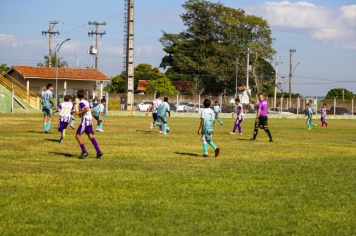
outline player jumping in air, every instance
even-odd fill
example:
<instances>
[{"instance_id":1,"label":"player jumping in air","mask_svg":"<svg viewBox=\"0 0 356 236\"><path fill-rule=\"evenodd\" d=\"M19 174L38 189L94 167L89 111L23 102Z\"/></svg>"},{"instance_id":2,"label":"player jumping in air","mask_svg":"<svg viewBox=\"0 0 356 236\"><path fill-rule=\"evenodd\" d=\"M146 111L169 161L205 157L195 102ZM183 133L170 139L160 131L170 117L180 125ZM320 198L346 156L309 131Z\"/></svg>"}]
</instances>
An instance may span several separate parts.
<instances>
[{"instance_id":1,"label":"player jumping in air","mask_svg":"<svg viewBox=\"0 0 356 236\"><path fill-rule=\"evenodd\" d=\"M325 123L326 127L328 127L328 123L325 122L326 116L328 113L328 111L326 107L326 104L323 104L323 108L321 110L321 120L322 124L321 128L322 126L323 128Z\"/></svg>"},{"instance_id":2,"label":"player jumping in air","mask_svg":"<svg viewBox=\"0 0 356 236\"><path fill-rule=\"evenodd\" d=\"M164 124L164 135L168 134L167 133L167 121L168 123L166 112L168 112L170 118L170 107L168 103L168 97L165 97L163 102L162 103L158 105L157 114L157 118L158 122L157 125L161 127L162 127L162 121ZM161 134L161 131L160 132Z\"/></svg>"},{"instance_id":3,"label":"player jumping in air","mask_svg":"<svg viewBox=\"0 0 356 236\"><path fill-rule=\"evenodd\" d=\"M42 109L44 116L44 133L51 133L50 129L52 121L53 121L53 110L55 107L55 105L53 101L53 92L52 94L53 89L53 85L50 83L48 84L47 85L47 91L44 92L41 98ZM49 121L48 119L49 116Z\"/></svg>"},{"instance_id":4,"label":"player jumping in air","mask_svg":"<svg viewBox=\"0 0 356 236\"><path fill-rule=\"evenodd\" d=\"M203 141L203 145L204 153L203 157L208 157L208 150L207 145L209 144L215 151L215 157L217 157L218 156L220 152L220 148L216 147L212 141L212 138L215 121L215 116L214 112L210 107L210 100L206 99L205 99L203 104L204 104L205 109L201 111L201 119L200 126L198 131L198 135L202 134L201 140Z\"/></svg>"},{"instance_id":5,"label":"player jumping in air","mask_svg":"<svg viewBox=\"0 0 356 236\"><path fill-rule=\"evenodd\" d=\"M89 103L85 99L85 94L83 90L78 90L77 95L77 96L80 100L79 105L79 112L77 111L75 112L76 114L81 116L81 123L77 131L76 138L78 141L82 150L82 153L79 159L83 159L83 158L88 156L89 155L85 148L84 144L81 138L82 133L86 133L94 146L96 150L97 154L96 158L99 159L103 154L100 150L96 140L95 139L93 135L94 133L92 127L92 116L91 109Z\"/></svg>"},{"instance_id":6,"label":"player jumping in air","mask_svg":"<svg viewBox=\"0 0 356 236\"><path fill-rule=\"evenodd\" d=\"M221 123L219 124L223 125L223 123L219 118L220 109L218 101L215 102L215 107L214 105L213 110L215 115L215 119L216 119Z\"/></svg>"},{"instance_id":7,"label":"player jumping in air","mask_svg":"<svg viewBox=\"0 0 356 236\"><path fill-rule=\"evenodd\" d=\"M106 99L102 99L100 104L93 108L93 117L98 121L97 126L97 127L96 131L103 132L105 132L102 129L105 122L105 120L102 116L102 114L104 111L104 107L106 103Z\"/></svg>"},{"instance_id":8,"label":"player jumping in air","mask_svg":"<svg viewBox=\"0 0 356 236\"><path fill-rule=\"evenodd\" d=\"M64 139L66 130L71 120L71 114L74 110L74 107L71 101L71 97L70 95L66 95L65 97L64 95L64 103L61 104L56 112L59 112L60 110L60 116L59 120L58 131L61 132L61 137L59 142L62 143L63 139Z\"/></svg>"},{"instance_id":9,"label":"player jumping in air","mask_svg":"<svg viewBox=\"0 0 356 236\"><path fill-rule=\"evenodd\" d=\"M235 102L237 106L237 111L238 117L237 117L233 131L229 134L235 135L236 130L238 127L239 131L239 135L242 135L241 128L241 124L244 119L243 107L242 106L240 103L240 99L238 97L235 101Z\"/></svg>"},{"instance_id":10,"label":"player jumping in air","mask_svg":"<svg viewBox=\"0 0 356 236\"><path fill-rule=\"evenodd\" d=\"M309 116L307 118L307 119L306 123L308 127L308 130L311 130L310 125L313 125L316 129L317 127L317 125L313 123L312 122L312 114L313 116L312 109L310 107L309 103L307 104L306 105L305 115L303 118L304 120L305 116Z\"/></svg>"},{"instance_id":11,"label":"player jumping in air","mask_svg":"<svg viewBox=\"0 0 356 236\"><path fill-rule=\"evenodd\" d=\"M250 139L250 141L256 141L256 139L258 132L259 128L262 129L266 130L265 131L268 135L270 139L269 141L272 142L274 141L268 128L267 120L268 121L267 115L268 105L266 101L264 101L264 97L262 93L260 93L258 97L260 101L258 105L258 111L255 124L255 127L253 139Z\"/></svg>"},{"instance_id":12,"label":"player jumping in air","mask_svg":"<svg viewBox=\"0 0 356 236\"><path fill-rule=\"evenodd\" d=\"M146 116L147 116L152 107L152 111L153 123L151 123L150 128L152 130L154 126L156 121L157 121L157 110L158 106L163 102L160 99L160 94L156 94L156 101L155 99L149 107L147 111ZM164 132L162 130L162 126L158 126L160 127L160 133Z\"/></svg>"}]
</instances>

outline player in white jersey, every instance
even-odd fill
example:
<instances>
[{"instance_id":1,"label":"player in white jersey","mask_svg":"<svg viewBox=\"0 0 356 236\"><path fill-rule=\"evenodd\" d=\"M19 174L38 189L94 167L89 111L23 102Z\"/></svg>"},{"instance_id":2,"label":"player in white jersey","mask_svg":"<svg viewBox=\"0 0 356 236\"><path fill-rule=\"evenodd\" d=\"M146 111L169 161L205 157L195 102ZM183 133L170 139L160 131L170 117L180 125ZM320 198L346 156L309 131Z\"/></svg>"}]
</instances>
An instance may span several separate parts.
<instances>
[{"instance_id":1,"label":"player in white jersey","mask_svg":"<svg viewBox=\"0 0 356 236\"><path fill-rule=\"evenodd\" d=\"M88 101L85 100L85 94L83 90L78 90L77 95L77 96L80 100L79 107L79 111L80 112L76 111L76 115L80 115L81 117L81 123L77 131L76 138L78 141L82 150L82 154L79 158L79 159L83 159L83 158L88 156L89 155L86 150L83 142L81 138L82 133L86 133L94 146L96 150L97 154L96 158L99 159L103 154L100 150L96 140L95 139L93 135L94 133L92 127L92 116L91 107L88 102Z\"/></svg>"},{"instance_id":2,"label":"player in white jersey","mask_svg":"<svg viewBox=\"0 0 356 236\"><path fill-rule=\"evenodd\" d=\"M74 110L73 104L72 104L71 100L71 96L67 95L65 96L64 97L64 103L60 104L57 111L55 112L60 112L60 116L59 120L58 131L61 132L61 138L59 142L61 143L63 140L64 139L66 130L71 120L71 114Z\"/></svg>"},{"instance_id":3,"label":"player in white jersey","mask_svg":"<svg viewBox=\"0 0 356 236\"><path fill-rule=\"evenodd\" d=\"M237 106L237 114L238 114L233 131L229 134L235 135L236 130L238 127L239 131L239 134L242 135L241 128L241 124L244 119L243 107L242 106L240 103L240 99L239 98L235 99L235 102Z\"/></svg>"},{"instance_id":4,"label":"player in white jersey","mask_svg":"<svg viewBox=\"0 0 356 236\"><path fill-rule=\"evenodd\" d=\"M156 121L157 121L157 112L158 106L163 102L160 99L160 94L156 94L156 101L155 99L149 107L146 114L146 117L152 108L152 116L154 121L153 122L152 124L151 122L150 129L152 130L154 126ZM162 132L162 126L158 126L160 127L160 132Z\"/></svg>"},{"instance_id":5,"label":"player in white jersey","mask_svg":"<svg viewBox=\"0 0 356 236\"><path fill-rule=\"evenodd\" d=\"M328 127L328 122L327 124L325 120L326 118L327 113L328 115L328 111L326 107L326 104L323 104L323 107L320 112L321 112L321 120L322 124L321 128L322 126L323 128L325 123L326 127Z\"/></svg>"},{"instance_id":6,"label":"player in white jersey","mask_svg":"<svg viewBox=\"0 0 356 236\"><path fill-rule=\"evenodd\" d=\"M219 113L221 113L218 101L216 101L215 103L215 107L214 105L213 110L215 114L215 119L216 119L221 123L219 124L223 125L223 123L219 118Z\"/></svg>"}]
</instances>

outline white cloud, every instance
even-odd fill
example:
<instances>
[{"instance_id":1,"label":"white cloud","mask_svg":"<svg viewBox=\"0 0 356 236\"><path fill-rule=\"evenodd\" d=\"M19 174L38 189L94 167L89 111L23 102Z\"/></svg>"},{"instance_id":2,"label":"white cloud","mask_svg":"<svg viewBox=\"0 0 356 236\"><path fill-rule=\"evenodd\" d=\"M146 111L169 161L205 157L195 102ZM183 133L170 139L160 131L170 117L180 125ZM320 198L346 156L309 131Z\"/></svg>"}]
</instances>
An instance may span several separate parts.
<instances>
[{"instance_id":1,"label":"white cloud","mask_svg":"<svg viewBox=\"0 0 356 236\"><path fill-rule=\"evenodd\" d=\"M295 3L291 3L288 1L282 1L280 2L267 2L263 4L246 5L242 7L245 10L247 14L251 14L261 16L269 22L273 29L278 30L289 31L293 30L297 32L308 34L313 38L325 42L332 42L335 47L339 47L356 50L356 5L344 6L336 9L327 7L319 6L303 1Z\"/></svg>"}]
</instances>

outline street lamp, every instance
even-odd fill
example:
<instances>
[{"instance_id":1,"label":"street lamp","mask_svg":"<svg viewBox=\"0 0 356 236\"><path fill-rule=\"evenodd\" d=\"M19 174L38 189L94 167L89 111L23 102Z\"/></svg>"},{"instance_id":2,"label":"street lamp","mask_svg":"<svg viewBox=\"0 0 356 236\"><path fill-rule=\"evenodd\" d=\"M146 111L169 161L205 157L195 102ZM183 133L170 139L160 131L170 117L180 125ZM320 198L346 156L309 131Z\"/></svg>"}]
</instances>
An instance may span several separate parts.
<instances>
[{"instance_id":1,"label":"street lamp","mask_svg":"<svg viewBox=\"0 0 356 236\"><path fill-rule=\"evenodd\" d=\"M57 44L56 49L58 45L59 46L57 50L55 50L55 58L56 74L56 101L57 107L59 103L58 102L58 65L57 54L64 42L68 41L71 39L66 39L66 40L61 43L62 44Z\"/></svg>"}]
</instances>

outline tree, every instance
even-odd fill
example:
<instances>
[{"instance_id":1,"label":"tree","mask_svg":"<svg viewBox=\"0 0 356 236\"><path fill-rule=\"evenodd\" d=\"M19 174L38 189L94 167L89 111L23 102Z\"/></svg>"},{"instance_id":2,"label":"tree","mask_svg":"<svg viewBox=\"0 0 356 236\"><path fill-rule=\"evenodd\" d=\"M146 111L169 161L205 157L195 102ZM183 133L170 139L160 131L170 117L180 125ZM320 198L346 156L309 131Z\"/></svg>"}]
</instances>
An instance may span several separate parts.
<instances>
[{"instance_id":1,"label":"tree","mask_svg":"<svg viewBox=\"0 0 356 236\"><path fill-rule=\"evenodd\" d=\"M189 76L196 94L200 90L205 89L205 93L218 94L222 92L226 94L235 92L236 59L239 58L239 85L247 85L241 80L246 72L246 52L248 48L253 49L254 53L251 58L253 70L250 85L256 85L256 89L260 90L260 84L258 78L262 77L261 70L257 70L260 65L260 58L270 59L274 52L272 45L271 31L267 22L260 17L248 15L241 9L235 9L224 6L221 2L215 3L203 0L188 0L182 7L187 11L181 15L184 24L187 28L187 30L178 34L171 34L164 32L160 40L167 55L163 57L161 67L170 69L180 75Z\"/></svg>"},{"instance_id":2,"label":"tree","mask_svg":"<svg viewBox=\"0 0 356 236\"><path fill-rule=\"evenodd\" d=\"M343 97L343 90L344 92L344 98L348 100L350 100L355 96L352 91L346 90L348 89L338 88L334 88L329 91L326 96L326 99L334 99L336 95L339 98L337 99L342 99Z\"/></svg>"},{"instance_id":3,"label":"tree","mask_svg":"<svg viewBox=\"0 0 356 236\"><path fill-rule=\"evenodd\" d=\"M65 61L60 61L64 58L60 57L57 57L58 62L58 66L59 68L68 67L68 63ZM44 57L45 61L43 65L43 63L38 63L37 66L40 67L49 67L48 57L46 54ZM51 66L54 67L55 67L55 60L56 62L55 56L52 56L51 59Z\"/></svg>"},{"instance_id":4,"label":"tree","mask_svg":"<svg viewBox=\"0 0 356 236\"><path fill-rule=\"evenodd\" d=\"M1 64L0 67L0 69L6 72L7 71L11 68L6 65L8 64Z\"/></svg>"},{"instance_id":5,"label":"tree","mask_svg":"<svg viewBox=\"0 0 356 236\"><path fill-rule=\"evenodd\" d=\"M104 88L104 91L108 91L110 88L110 92L115 94L120 93L124 93L125 91L125 87L126 81L123 74L126 72L122 72L121 74L111 78L111 82Z\"/></svg>"},{"instance_id":6,"label":"tree","mask_svg":"<svg viewBox=\"0 0 356 236\"><path fill-rule=\"evenodd\" d=\"M94 67L92 66L86 66L86 69L94 69Z\"/></svg>"},{"instance_id":7,"label":"tree","mask_svg":"<svg viewBox=\"0 0 356 236\"><path fill-rule=\"evenodd\" d=\"M158 93L168 95L172 95L177 94L178 91L175 88L167 77L166 77L150 81L145 91L148 94L153 94L157 91Z\"/></svg>"}]
</instances>

